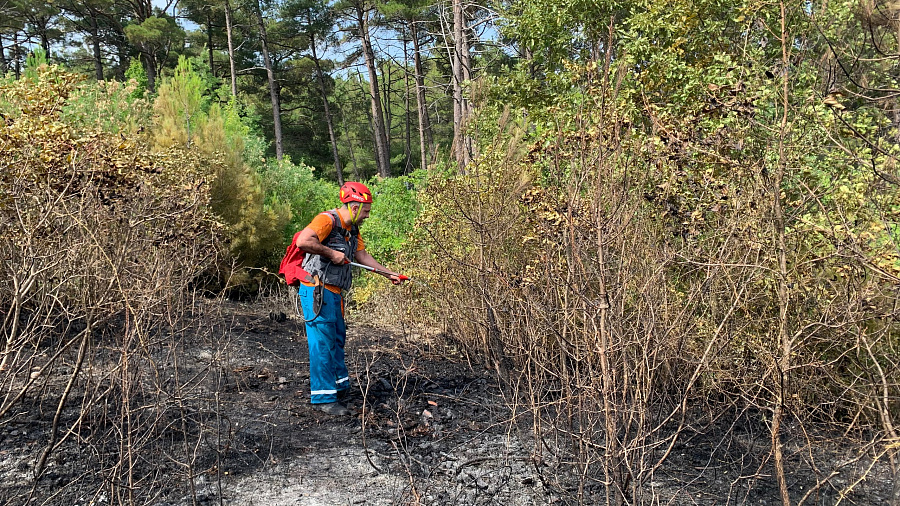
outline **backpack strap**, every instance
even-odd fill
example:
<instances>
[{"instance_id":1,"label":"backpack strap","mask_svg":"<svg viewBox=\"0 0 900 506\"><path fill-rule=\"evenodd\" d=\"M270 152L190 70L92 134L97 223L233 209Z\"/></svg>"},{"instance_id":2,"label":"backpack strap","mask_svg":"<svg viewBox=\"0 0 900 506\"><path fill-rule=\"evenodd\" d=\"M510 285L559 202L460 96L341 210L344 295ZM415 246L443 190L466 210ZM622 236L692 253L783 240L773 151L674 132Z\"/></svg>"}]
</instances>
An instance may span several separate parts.
<instances>
[{"instance_id":1,"label":"backpack strap","mask_svg":"<svg viewBox=\"0 0 900 506\"><path fill-rule=\"evenodd\" d=\"M348 231L342 227L341 221L338 215L337 210L333 209L325 212L330 215L332 219L333 225L333 230L337 230L345 239L345 240L349 240L351 236L358 236L359 232L357 225L351 225L351 229L352 230Z\"/></svg>"}]
</instances>

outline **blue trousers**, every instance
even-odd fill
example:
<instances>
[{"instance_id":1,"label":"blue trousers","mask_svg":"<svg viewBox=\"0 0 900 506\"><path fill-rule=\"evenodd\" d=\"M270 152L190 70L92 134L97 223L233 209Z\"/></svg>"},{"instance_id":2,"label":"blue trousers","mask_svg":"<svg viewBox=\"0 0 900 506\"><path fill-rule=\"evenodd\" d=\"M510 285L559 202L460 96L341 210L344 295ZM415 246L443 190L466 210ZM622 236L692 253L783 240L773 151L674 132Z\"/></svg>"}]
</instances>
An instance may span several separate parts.
<instances>
[{"instance_id":1,"label":"blue trousers","mask_svg":"<svg viewBox=\"0 0 900 506\"><path fill-rule=\"evenodd\" d=\"M305 324L309 351L311 403L315 404L336 402L338 392L349 388L349 376L345 361L346 326L344 321L342 296L323 289L323 303L318 316ZM298 290L305 319L313 318L313 287L301 285Z\"/></svg>"}]
</instances>

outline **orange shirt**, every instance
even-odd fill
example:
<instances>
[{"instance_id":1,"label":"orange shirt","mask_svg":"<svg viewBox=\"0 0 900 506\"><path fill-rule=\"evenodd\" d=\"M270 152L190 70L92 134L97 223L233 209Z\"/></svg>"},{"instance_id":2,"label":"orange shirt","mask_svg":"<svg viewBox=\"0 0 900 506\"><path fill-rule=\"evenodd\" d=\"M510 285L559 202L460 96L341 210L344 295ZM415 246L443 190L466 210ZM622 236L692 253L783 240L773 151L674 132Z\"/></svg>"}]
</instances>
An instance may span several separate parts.
<instances>
[{"instance_id":1,"label":"orange shirt","mask_svg":"<svg viewBox=\"0 0 900 506\"><path fill-rule=\"evenodd\" d=\"M331 214L326 212L318 214L310 223L307 227L313 230L316 234L320 242L324 242L331 232L334 224ZM356 237L358 238L356 251L360 251L366 249L361 234ZM341 289L335 286L326 284L325 286L330 292L341 294ZM337 213L339 219L342 227L349 230L349 224L345 222L339 213ZM301 283L307 286L315 286L311 283L301 281Z\"/></svg>"},{"instance_id":2,"label":"orange shirt","mask_svg":"<svg viewBox=\"0 0 900 506\"><path fill-rule=\"evenodd\" d=\"M333 227L333 220L330 213L320 213L313 219L307 227L315 231L320 242L324 242L331 232ZM360 232L358 236L358 242L356 252L365 249L364 243ZM348 223L343 220L339 213L337 213L343 228L349 230L350 228Z\"/></svg>"}]
</instances>

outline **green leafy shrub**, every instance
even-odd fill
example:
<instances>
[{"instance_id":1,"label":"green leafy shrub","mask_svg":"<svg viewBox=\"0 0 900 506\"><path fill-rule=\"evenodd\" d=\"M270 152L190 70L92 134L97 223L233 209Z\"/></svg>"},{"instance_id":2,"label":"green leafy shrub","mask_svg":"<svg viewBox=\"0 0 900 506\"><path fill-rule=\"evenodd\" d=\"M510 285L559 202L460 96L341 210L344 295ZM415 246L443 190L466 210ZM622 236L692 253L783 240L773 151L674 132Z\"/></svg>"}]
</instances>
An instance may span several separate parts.
<instances>
[{"instance_id":1,"label":"green leafy shrub","mask_svg":"<svg viewBox=\"0 0 900 506\"><path fill-rule=\"evenodd\" d=\"M409 237L419 211L418 193L425 184L427 172L420 170L406 176L373 180L367 185L373 193L374 201L371 213L364 225L364 234L367 250L382 263L389 263L394 261Z\"/></svg>"},{"instance_id":2,"label":"green leafy shrub","mask_svg":"<svg viewBox=\"0 0 900 506\"><path fill-rule=\"evenodd\" d=\"M105 132L131 134L149 125L152 112L151 103L144 98L144 94L137 82L132 79L125 83L114 81L102 81L93 86L80 86L73 91L70 99L61 110L62 119L74 128L87 130L99 129Z\"/></svg>"},{"instance_id":3,"label":"green leafy shrub","mask_svg":"<svg viewBox=\"0 0 900 506\"><path fill-rule=\"evenodd\" d=\"M280 254L284 254L284 249L296 232L305 228L314 217L321 212L339 206L337 185L315 177L314 169L300 162L296 164L286 155L281 162L269 161L260 174L266 190L266 202L272 205L287 205L291 211L291 219L282 230L281 239L278 244L281 249Z\"/></svg>"},{"instance_id":4,"label":"green leafy shrub","mask_svg":"<svg viewBox=\"0 0 900 506\"><path fill-rule=\"evenodd\" d=\"M404 272L403 264L400 258L403 249L412 235L420 207L419 196L427 181L428 175L426 171L418 170L407 176L373 180L366 183L373 193L374 201L370 216L363 225L361 233L364 238L367 250L376 260L395 271ZM354 281L353 297L357 303L366 303L372 300L386 285L382 276L359 271Z\"/></svg>"},{"instance_id":5,"label":"green leafy shrub","mask_svg":"<svg viewBox=\"0 0 900 506\"><path fill-rule=\"evenodd\" d=\"M148 79L146 71L138 58L132 58L128 68L125 72L125 77L129 82L133 81L135 86L132 92L133 98L142 98L148 89Z\"/></svg>"},{"instance_id":6,"label":"green leafy shrub","mask_svg":"<svg viewBox=\"0 0 900 506\"><path fill-rule=\"evenodd\" d=\"M154 140L156 148L162 150L177 146L194 150L221 161L211 183L211 208L229 227L231 256L242 266L271 266L273 246L280 243L282 232L290 217L290 206L277 199L267 199L262 179L249 161L245 148L256 144L245 142L250 135L250 129L239 116L235 102L231 102L224 107L209 101L209 80L196 71L188 58L181 57L173 76L162 80L154 106L155 113ZM236 276L229 274L232 283L241 284L248 280L245 271Z\"/></svg>"}]
</instances>

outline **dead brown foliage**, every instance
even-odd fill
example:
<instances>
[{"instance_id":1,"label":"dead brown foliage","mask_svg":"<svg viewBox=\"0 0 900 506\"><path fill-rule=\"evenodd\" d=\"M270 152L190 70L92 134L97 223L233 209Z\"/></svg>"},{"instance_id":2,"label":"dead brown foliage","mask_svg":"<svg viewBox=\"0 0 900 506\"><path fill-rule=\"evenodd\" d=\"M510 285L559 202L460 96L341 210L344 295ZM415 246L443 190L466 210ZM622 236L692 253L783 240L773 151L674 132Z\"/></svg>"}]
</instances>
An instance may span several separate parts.
<instances>
[{"instance_id":1,"label":"dead brown foliage","mask_svg":"<svg viewBox=\"0 0 900 506\"><path fill-rule=\"evenodd\" d=\"M688 485L724 471L725 494L738 503L753 499L756 487L782 489L781 499L792 504L831 503L847 500L862 482L895 465L898 381L896 277L878 266L864 248L840 232L851 227L828 186L811 189L788 158L805 152L806 146L784 144L781 165L766 167L767 139L757 139L761 151L736 150L726 134L717 141L695 138L690 124L656 118L648 107L647 135L631 135L632 123L614 109L615 83L589 68L586 102L570 114L560 113L559 130L523 152L511 120L505 136L461 177L430 186L412 252L413 277L425 282L410 288L415 304L406 308L418 317L435 321L478 362L493 367L506 382L509 402L531 422L536 467L552 464L547 480L578 504L653 504L692 499L660 490L660 483L678 475ZM804 228L798 208L831 218L830 230Z\"/></svg>"},{"instance_id":2,"label":"dead brown foliage","mask_svg":"<svg viewBox=\"0 0 900 506\"><path fill-rule=\"evenodd\" d=\"M48 486L56 451L67 446L66 460L77 459L93 477L105 477L81 494L116 504L144 503L180 479L193 478L201 415L193 408L197 378L179 378L180 348L188 332L194 280L215 261L220 227L207 210L209 177L217 162L179 150L151 154L141 131L111 132L74 126L63 117L72 96L78 93L79 79L54 67L43 67L38 77L0 85L0 92L19 112L5 117L7 123L0 131L0 292L0 427L26 422L33 434L41 434L29 463L31 490L20 499L44 503L66 489ZM177 443L165 453L160 453L159 439ZM176 375L159 374L164 365Z\"/></svg>"}]
</instances>

